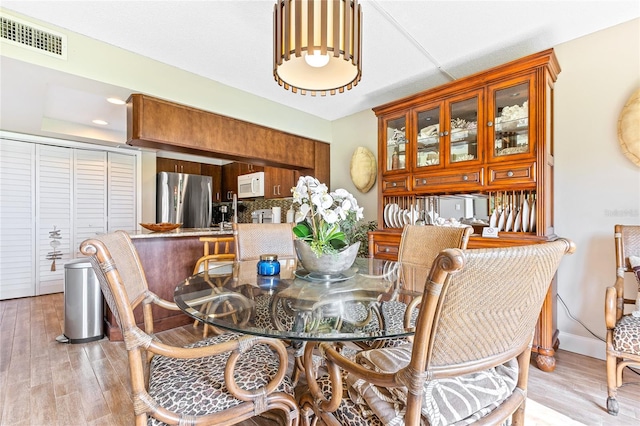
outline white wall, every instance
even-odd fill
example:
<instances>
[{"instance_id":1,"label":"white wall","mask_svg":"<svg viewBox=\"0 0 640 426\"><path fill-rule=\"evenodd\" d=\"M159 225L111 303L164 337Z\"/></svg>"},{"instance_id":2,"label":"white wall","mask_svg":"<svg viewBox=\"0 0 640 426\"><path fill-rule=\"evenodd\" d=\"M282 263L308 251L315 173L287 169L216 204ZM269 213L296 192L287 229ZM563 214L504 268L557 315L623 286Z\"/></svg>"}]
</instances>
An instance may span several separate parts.
<instances>
[{"instance_id":1,"label":"white wall","mask_svg":"<svg viewBox=\"0 0 640 426\"><path fill-rule=\"evenodd\" d=\"M604 337L605 333L603 310L605 287L613 284L615 277L613 230L615 224L640 225L640 169L624 156L619 146L617 136L617 122L622 108L632 93L640 87L640 19L635 20L556 46L555 50L562 70L556 83L555 100L555 216L556 234L573 239L578 249L572 256L565 258L558 274L558 293L566 303L571 314L582 322L597 335ZM562 305L558 302L558 325L560 332L560 348L600 358L604 357L604 344L593 337L577 322L569 318ZM631 282L627 282L630 290L636 285Z\"/></svg>"},{"instance_id":2,"label":"white wall","mask_svg":"<svg viewBox=\"0 0 640 426\"><path fill-rule=\"evenodd\" d=\"M377 147L377 119L372 110L367 110L332 122L331 165L331 189L344 188L353 194L364 209L365 221L377 220L378 180L367 193L360 193L351 181L350 172L350 162L355 149L359 146L367 148L374 153L377 159L378 154Z\"/></svg>"}]
</instances>

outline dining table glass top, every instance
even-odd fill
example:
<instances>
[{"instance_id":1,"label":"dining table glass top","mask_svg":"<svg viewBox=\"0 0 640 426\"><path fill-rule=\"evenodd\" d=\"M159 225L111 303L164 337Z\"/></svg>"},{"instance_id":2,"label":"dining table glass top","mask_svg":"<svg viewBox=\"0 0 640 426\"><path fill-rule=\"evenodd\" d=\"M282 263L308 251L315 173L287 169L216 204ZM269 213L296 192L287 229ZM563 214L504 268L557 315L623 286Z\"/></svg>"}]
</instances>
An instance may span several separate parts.
<instances>
[{"instance_id":1,"label":"dining table glass top","mask_svg":"<svg viewBox=\"0 0 640 426\"><path fill-rule=\"evenodd\" d=\"M414 335L414 323L417 311L406 315L407 307L418 303L429 270L418 266L401 265L393 261L365 258L358 258L352 268L340 274L327 276L310 274L299 266L295 259L279 260L281 266L279 274L274 276L257 275L257 261L221 262L211 263L208 270L189 277L177 285L174 292L174 300L181 310L190 316L213 326L236 332L289 340L322 341L347 341L374 340Z\"/></svg>"}]
</instances>

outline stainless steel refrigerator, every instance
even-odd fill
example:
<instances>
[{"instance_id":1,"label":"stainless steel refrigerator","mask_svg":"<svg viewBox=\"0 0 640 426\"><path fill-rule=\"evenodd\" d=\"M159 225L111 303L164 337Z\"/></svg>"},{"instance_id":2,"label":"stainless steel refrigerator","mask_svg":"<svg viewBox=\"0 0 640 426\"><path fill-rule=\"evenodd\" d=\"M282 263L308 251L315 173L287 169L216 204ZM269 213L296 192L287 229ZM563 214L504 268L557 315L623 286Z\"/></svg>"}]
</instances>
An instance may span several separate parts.
<instances>
[{"instance_id":1,"label":"stainless steel refrigerator","mask_svg":"<svg viewBox=\"0 0 640 426\"><path fill-rule=\"evenodd\" d=\"M165 172L160 172L157 176L157 199L156 222L182 223L182 228L207 228L211 226L212 210L212 178L208 176L195 175Z\"/></svg>"}]
</instances>

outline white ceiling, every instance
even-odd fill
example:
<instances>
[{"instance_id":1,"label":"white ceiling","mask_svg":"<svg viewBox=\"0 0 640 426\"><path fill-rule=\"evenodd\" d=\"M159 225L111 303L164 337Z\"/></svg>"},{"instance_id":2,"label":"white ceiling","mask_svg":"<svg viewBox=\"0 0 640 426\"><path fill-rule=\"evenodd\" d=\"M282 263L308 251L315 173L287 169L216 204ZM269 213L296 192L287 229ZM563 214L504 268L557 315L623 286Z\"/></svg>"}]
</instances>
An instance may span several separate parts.
<instances>
[{"instance_id":1,"label":"white ceiling","mask_svg":"<svg viewBox=\"0 0 640 426\"><path fill-rule=\"evenodd\" d=\"M421 1L361 0L363 15L363 71L361 83L349 91L334 96L314 97L295 94L277 85L272 77L272 28L273 0L235 1L3 1L2 7L67 29L329 120L337 119L545 49L640 16L639 1ZM82 138L95 139L95 132L108 141L122 141L126 123L122 110L104 103L104 96L118 95L125 98L137 88L119 88L46 69L3 57L1 63L0 128L38 134L62 132ZM101 114L111 123L106 129L91 125L90 120Z\"/></svg>"}]
</instances>

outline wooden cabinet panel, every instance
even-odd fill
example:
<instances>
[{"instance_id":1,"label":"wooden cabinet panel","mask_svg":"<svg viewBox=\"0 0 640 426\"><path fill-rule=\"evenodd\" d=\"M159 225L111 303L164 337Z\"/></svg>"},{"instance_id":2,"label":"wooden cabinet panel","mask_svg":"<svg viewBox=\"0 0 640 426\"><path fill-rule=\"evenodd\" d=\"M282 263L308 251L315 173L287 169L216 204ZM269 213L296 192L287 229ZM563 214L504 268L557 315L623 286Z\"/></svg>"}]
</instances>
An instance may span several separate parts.
<instances>
[{"instance_id":1,"label":"wooden cabinet panel","mask_svg":"<svg viewBox=\"0 0 640 426\"><path fill-rule=\"evenodd\" d=\"M435 173L425 173L413 176L413 190L425 193L433 193L457 191L463 192L468 191L482 190L483 182L483 168L475 168L475 169L448 171L444 172L442 171Z\"/></svg>"},{"instance_id":2,"label":"wooden cabinet panel","mask_svg":"<svg viewBox=\"0 0 640 426\"><path fill-rule=\"evenodd\" d=\"M221 200L222 201L231 201L233 197L233 194L237 194L238 185L237 182L237 178L240 173L240 163L235 162L233 163L229 163L222 166Z\"/></svg>"},{"instance_id":3,"label":"wooden cabinet panel","mask_svg":"<svg viewBox=\"0 0 640 426\"><path fill-rule=\"evenodd\" d=\"M201 164L201 174L205 176L210 176L212 179L212 202L218 202L222 201L222 166L218 165L206 164Z\"/></svg>"},{"instance_id":4,"label":"wooden cabinet panel","mask_svg":"<svg viewBox=\"0 0 640 426\"><path fill-rule=\"evenodd\" d=\"M156 172L170 172L177 173L194 174L201 175L201 164L197 162L193 162L189 161L166 158L161 157L157 157L156 162Z\"/></svg>"},{"instance_id":5,"label":"wooden cabinet panel","mask_svg":"<svg viewBox=\"0 0 640 426\"><path fill-rule=\"evenodd\" d=\"M369 256L382 259L393 260L397 260L398 256L401 237L401 232L382 232L372 231L368 233L369 241Z\"/></svg>"},{"instance_id":6,"label":"wooden cabinet panel","mask_svg":"<svg viewBox=\"0 0 640 426\"><path fill-rule=\"evenodd\" d=\"M536 162L527 162L523 163L503 164L495 166L492 165L488 166L488 186L495 188L504 188L512 189L516 184L520 190L524 189L535 188L536 178Z\"/></svg>"},{"instance_id":7,"label":"wooden cabinet panel","mask_svg":"<svg viewBox=\"0 0 640 426\"><path fill-rule=\"evenodd\" d=\"M394 177L382 178L381 183L382 191L385 193L397 193L406 192L410 190L410 176L396 176Z\"/></svg>"},{"instance_id":8,"label":"wooden cabinet panel","mask_svg":"<svg viewBox=\"0 0 640 426\"><path fill-rule=\"evenodd\" d=\"M294 180L294 171L285 169L269 167L265 167L265 198L283 198L291 196L291 188L295 185Z\"/></svg>"}]
</instances>

